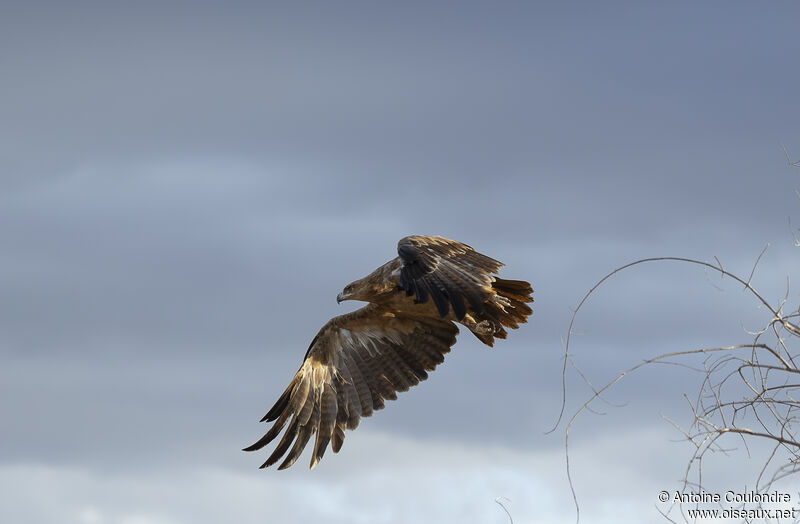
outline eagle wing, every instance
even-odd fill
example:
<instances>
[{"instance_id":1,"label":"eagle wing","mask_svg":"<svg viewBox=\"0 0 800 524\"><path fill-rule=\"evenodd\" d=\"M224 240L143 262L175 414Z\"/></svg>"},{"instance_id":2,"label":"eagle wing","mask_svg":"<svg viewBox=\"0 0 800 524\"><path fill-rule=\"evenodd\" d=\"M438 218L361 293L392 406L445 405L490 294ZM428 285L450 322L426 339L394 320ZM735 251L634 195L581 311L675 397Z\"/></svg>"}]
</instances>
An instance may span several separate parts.
<instances>
[{"instance_id":1,"label":"eagle wing","mask_svg":"<svg viewBox=\"0 0 800 524\"><path fill-rule=\"evenodd\" d=\"M398 242L398 254L403 263L401 268L399 286L405 290L407 296L414 295L417 300L423 303L432 298L441 317L446 318L452 305L456 319L462 320L466 313L465 298L476 313L482 312L484 301L492 294L491 285L495 279L492 274L498 272L505 264L477 252L471 247L460 242L436 236L408 236Z\"/></svg>"},{"instance_id":2,"label":"eagle wing","mask_svg":"<svg viewBox=\"0 0 800 524\"><path fill-rule=\"evenodd\" d=\"M312 437L316 433L310 468L319 463L330 441L334 452L338 452L344 442L344 429L356 429L362 417L372 416L373 411L384 408L384 399L395 400L397 391L405 391L427 378L427 372L435 369L455 342L458 329L452 322L392 311L373 303L354 312L331 319L319 332L310 345L303 363L288 387L261 421L275 422L265 436L244 451L259 450L277 437L288 421L288 426L277 446L262 468L272 465L288 453L278 469L288 468L295 462Z\"/></svg>"}]
</instances>

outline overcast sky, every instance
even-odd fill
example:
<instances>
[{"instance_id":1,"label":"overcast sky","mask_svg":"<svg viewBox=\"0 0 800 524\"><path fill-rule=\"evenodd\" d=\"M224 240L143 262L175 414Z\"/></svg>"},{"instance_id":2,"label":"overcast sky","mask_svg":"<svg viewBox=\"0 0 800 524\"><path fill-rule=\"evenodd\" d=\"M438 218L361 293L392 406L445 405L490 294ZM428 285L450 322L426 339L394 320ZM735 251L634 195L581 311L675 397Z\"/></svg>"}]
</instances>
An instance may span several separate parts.
<instances>
[{"instance_id":1,"label":"overcast sky","mask_svg":"<svg viewBox=\"0 0 800 524\"><path fill-rule=\"evenodd\" d=\"M263 2L4 2L0 8L0 511L3 522L101 524L305 523L509 522L494 498L502 495L517 524L574 522L575 512L565 473L563 424L549 435L560 408L563 344L572 311L592 284L617 266L652 255L715 259L746 278L764 245L771 243L752 280L771 302L786 294L786 277L800 278L788 218L800 223L798 170L788 167L781 144L800 158L799 2L328 2L274 5ZM259 420L288 384L314 334L328 319L358 306L334 302L342 287L395 256L396 241L407 234L438 234L462 241L507 264L502 276L532 281L536 301L531 321L489 351L467 332L432 377L350 433L342 450L309 473L307 452L290 471L257 470L267 454L240 452L265 432ZM663 351L742 343L769 318L740 287L694 267L668 263L635 267L602 286L577 317L574 358L594 384L603 384L627 367ZM582 417L573 432L571 458L583 523L657 521L657 491L678 489L693 448L659 414L685 422L691 417L681 393L696 393L699 376L662 366L628 377L608 397L626 406ZM757 464L740 455L704 466L709 482L724 490L752 485ZM567 412L572 413L590 394L578 376L569 372ZM789 304L797 308L798 289L790 287Z\"/></svg>"}]
</instances>

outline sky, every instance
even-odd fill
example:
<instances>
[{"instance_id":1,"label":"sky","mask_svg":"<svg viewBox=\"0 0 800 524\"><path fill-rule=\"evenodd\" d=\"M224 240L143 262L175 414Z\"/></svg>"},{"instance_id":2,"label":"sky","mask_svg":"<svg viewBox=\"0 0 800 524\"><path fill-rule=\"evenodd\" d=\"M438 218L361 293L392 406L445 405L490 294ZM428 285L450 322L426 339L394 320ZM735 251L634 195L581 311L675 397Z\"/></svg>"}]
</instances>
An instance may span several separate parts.
<instances>
[{"instance_id":1,"label":"sky","mask_svg":"<svg viewBox=\"0 0 800 524\"><path fill-rule=\"evenodd\" d=\"M800 158L798 2L773 2L227 2L4 2L0 10L0 514L6 522L87 524L302 523L509 522L495 498L502 497L516 524L575 522L576 511L566 474L564 420L551 434L561 407L564 343L573 311L589 288L614 268L645 257L675 256L715 262L746 278L764 248L751 282L769 301L797 309L798 252L790 232L800 224L799 171L786 163ZM536 300L531 321L490 350L464 330L445 362L428 379L348 434L344 447L309 472L307 452L290 471L258 470L268 454L240 452L266 431L258 421L287 386L315 332L329 319L359 306L334 300L341 289L396 255L396 241L409 234L435 234L457 239L507 264L501 276L531 281ZM740 285L692 265L662 262L633 267L604 283L577 314L569 353L591 383L602 386L623 370L662 352L749 342L770 317ZM678 490L693 449L663 416L687 424L692 418L683 395L697 394L701 377L683 368L651 365L612 388L601 414L583 413L571 431L569 457L582 523L662 521L657 492ZM710 457L702 472L710 490L752 488L761 456L730 440L731 455ZM570 417L592 393L571 367L566 376L566 414ZM800 506L799 482L785 484Z\"/></svg>"}]
</instances>

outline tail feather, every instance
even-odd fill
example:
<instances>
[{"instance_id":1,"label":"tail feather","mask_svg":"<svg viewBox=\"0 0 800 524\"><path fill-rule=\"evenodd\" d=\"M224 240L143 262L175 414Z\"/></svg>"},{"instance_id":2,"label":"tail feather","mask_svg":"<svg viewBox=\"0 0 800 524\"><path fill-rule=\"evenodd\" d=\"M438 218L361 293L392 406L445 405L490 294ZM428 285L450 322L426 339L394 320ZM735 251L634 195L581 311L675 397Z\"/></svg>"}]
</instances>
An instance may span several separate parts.
<instances>
[{"instance_id":1,"label":"tail feather","mask_svg":"<svg viewBox=\"0 0 800 524\"><path fill-rule=\"evenodd\" d=\"M485 302L483 311L474 318L479 325L490 324L490 329L477 331L472 330L478 339L492 348L495 338L505 339L508 335L506 328L517 329L521 323L527 322L527 318L533 313L532 308L526 304L533 302L533 290L529 282L517 280L509 280L497 278L492 285L493 291L507 301L508 305L502 305L496 302L489 300Z\"/></svg>"},{"instance_id":2,"label":"tail feather","mask_svg":"<svg viewBox=\"0 0 800 524\"><path fill-rule=\"evenodd\" d=\"M534 293L531 284L526 281L516 280L511 280L496 278L492 285L493 289L497 292L505 296L511 295L522 300L524 302L533 302L533 298L530 296Z\"/></svg>"}]
</instances>

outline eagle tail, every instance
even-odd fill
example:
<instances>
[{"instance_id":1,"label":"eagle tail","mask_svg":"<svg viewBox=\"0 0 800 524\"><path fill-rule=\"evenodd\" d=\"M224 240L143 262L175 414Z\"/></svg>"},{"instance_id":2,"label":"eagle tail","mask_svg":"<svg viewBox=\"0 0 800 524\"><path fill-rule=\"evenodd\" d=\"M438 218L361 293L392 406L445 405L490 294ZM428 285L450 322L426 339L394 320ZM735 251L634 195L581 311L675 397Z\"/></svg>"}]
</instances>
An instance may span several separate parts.
<instances>
[{"instance_id":1,"label":"eagle tail","mask_svg":"<svg viewBox=\"0 0 800 524\"><path fill-rule=\"evenodd\" d=\"M518 327L517 323L523 323L527 322L527 317L533 313L532 308L526 304L534 301L532 296L533 290L529 282L518 280L507 280L497 278L493 284L493 290L499 295L506 299L510 303L511 308L506 307L506 314L501 316L500 319L504 326L514 329Z\"/></svg>"},{"instance_id":2,"label":"eagle tail","mask_svg":"<svg viewBox=\"0 0 800 524\"><path fill-rule=\"evenodd\" d=\"M521 323L527 322L527 318L533 313L532 308L526 304L533 302L533 291L529 282L517 280L509 280L496 278L492 285L493 295L483 305L483 311L475 316L476 328L471 330L479 340L492 348L495 338L505 339L508 334L506 328L517 329Z\"/></svg>"}]
</instances>

